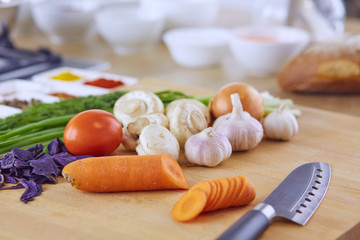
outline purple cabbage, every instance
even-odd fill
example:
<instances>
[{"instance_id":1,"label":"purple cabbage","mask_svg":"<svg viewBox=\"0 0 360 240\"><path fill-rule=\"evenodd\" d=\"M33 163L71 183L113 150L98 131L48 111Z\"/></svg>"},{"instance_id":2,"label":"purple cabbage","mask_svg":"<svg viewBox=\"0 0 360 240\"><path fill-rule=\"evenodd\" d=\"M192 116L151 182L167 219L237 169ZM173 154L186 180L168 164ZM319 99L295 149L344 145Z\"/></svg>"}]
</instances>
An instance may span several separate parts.
<instances>
[{"instance_id":1,"label":"purple cabbage","mask_svg":"<svg viewBox=\"0 0 360 240\"><path fill-rule=\"evenodd\" d=\"M25 188L25 191L19 199L25 203L34 199L34 197L38 196L43 192L42 184L52 184L57 183L57 179L65 165L76 160L91 156L75 156L70 153L69 152L60 138L56 138L48 144L46 153L42 144L38 144L26 150L15 148L10 152L4 155L0 156L0 190ZM5 186L5 183L16 184L12 186Z\"/></svg>"}]
</instances>

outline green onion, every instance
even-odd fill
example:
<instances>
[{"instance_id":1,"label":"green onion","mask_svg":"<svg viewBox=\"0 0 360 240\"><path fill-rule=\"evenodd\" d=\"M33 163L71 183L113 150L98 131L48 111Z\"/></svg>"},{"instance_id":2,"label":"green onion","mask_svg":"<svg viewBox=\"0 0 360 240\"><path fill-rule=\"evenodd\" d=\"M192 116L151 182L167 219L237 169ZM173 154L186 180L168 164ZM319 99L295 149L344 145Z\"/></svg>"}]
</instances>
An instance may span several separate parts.
<instances>
[{"instance_id":1,"label":"green onion","mask_svg":"<svg viewBox=\"0 0 360 240\"><path fill-rule=\"evenodd\" d=\"M6 153L10 151L14 148L23 148L24 146L33 145L44 142L50 141L58 137L63 137L64 127L59 128L50 129L42 131L36 133L30 137L25 135L25 136L18 137L16 142L11 144L7 144L6 146L2 147L0 147L0 155ZM38 136L33 136L36 135Z\"/></svg>"},{"instance_id":2,"label":"green onion","mask_svg":"<svg viewBox=\"0 0 360 240\"><path fill-rule=\"evenodd\" d=\"M67 123L74 115L67 115L63 116L50 118L33 123L28 124L11 130L0 136L0 140L1 141L5 141L15 137L16 136L34 132L41 130L50 128L58 126L65 126ZM1 142L0 142L0 148L2 144Z\"/></svg>"}]
</instances>

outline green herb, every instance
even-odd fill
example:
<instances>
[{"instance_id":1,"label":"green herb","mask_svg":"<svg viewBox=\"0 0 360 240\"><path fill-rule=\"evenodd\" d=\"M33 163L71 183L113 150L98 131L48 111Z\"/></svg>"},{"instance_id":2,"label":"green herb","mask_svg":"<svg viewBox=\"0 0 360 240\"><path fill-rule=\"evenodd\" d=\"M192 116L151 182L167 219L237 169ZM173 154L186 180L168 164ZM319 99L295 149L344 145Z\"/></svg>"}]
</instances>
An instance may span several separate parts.
<instances>
[{"instance_id":1,"label":"green herb","mask_svg":"<svg viewBox=\"0 0 360 240\"><path fill-rule=\"evenodd\" d=\"M121 91L117 91L109 94L102 95L98 96L91 96L68 99L59 102L48 104L38 104L28 108L24 109L23 112L12 116L10 116L5 119L0 120L0 131L5 131L31 123L37 122L45 119L67 115L72 114L76 114L83 111L90 109L101 109L109 111L112 111L115 101L127 92Z\"/></svg>"},{"instance_id":2,"label":"green herb","mask_svg":"<svg viewBox=\"0 0 360 240\"><path fill-rule=\"evenodd\" d=\"M1 143L0 148L0 155L6 153L10 151L14 148L24 148L24 146L33 145L44 142L47 142L53 140L54 138L61 137L63 136L64 128L65 127L58 127L56 128L52 128L37 132L15 138Z\"/></svg>"},{"instance_id":3,"label":"green herb","mask_svg":"<svg viewBox=\"0 0 360 240\"><path fill-rule=\"evenodd\" d=\"M155 94L161 99L165 106L165 107L171 102L175 100L182 99L186 98L193 99L197 100L208 106L210 101L213 97L214 96L196 97L187 95L182 92L178 91L167 90L163 91L157 92Z\"/></svg>"},{"instance_id":4,"label":"green herb","mask_svg":"<svg viewBox=\"0 0 360 240\"><path fill-rule=\"evenodd\" d=\"M6 141L10 139L17 139L14 137L21 135L27 135L25 134L36 132L41 130L59 126L65 126L70 119L75 115L73 114L71 115L67 115L58 117L54 117L43 120L33 123L28 124L17 128L12 129L1 135L0 136L0 141L2 141ZM2 143L0 142L0 147Z\"/></svg>"},{"instance_id":5,"label":"green herb","mask_svg":"<svg viewBox=\"0 0 360 240\"><path fill-rule=\"evenodd\" d=\"M264 116L266 116L270 113L279 108L281 104L283 104L288 108L294 116L299 116L301 115L301 111L299 109L293 108L294 106L294 104L292 100L290 99L282 99L278 97L276 97L272 95L267 91L265 91L260 93L262 98L264 102L264 107L265 111L264 112Z\"/></svg>"}]
</instances>

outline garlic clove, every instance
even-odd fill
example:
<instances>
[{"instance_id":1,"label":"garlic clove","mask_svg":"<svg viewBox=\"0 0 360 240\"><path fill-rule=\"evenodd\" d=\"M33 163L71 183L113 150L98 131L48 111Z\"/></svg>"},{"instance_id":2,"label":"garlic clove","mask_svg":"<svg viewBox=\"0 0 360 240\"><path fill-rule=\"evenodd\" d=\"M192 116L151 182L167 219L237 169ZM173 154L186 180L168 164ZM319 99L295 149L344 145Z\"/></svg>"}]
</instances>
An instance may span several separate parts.
<instances>
[{"instance_id":1,"label":"garlic clove","mask_svg":"<svg viewBox=\"0 0 360 240\"><path fill-rule=\"evenodd\" d=\"M221 134L227 138L231 144L233 151L240 151L249 150L255 148L261 141L263 137L263 128L260 122L254 118L248 113L243 110L241 102L238 94L231 94L231 99L233 107L232 113L225 114L216 119L213 125L214 130L218 133Z\"/></svg>"},{"instance_id":2,"label":"garlic clove","mask_svg":"<svg viewBox=\"0 0 360 240\"><path fill-rule=\"evenodd\" d=\"M150 124L143 128L140 134L139 139L139 143L136 150L139 155L148 155L163 154L167 154L176 160L178 160L180 152L180 147L178 142L174 135L166 128L160 125L156 124Z\"/></svg>"},{"instance_id":3,"label":"garlic clove","mask_svg":"<svg viewBox=\"0 0 360 240\"><path fill-rule=\"evenodd\" d=\"M215 132L213 128L209 127L198 133L189 137L185 144L185 155L187 159L190 163L207 166L210 167L214 167L218 165L223 161L227 159L231 156L232 150L229 140L225 137Z\"/></svg>"},{"instance_id":4,"label":"garlic clove","mask_svg":"<svg viewBox=\"0 0 360 240\"><path fill-rule=\"evenodd\" d=\"M289 140L297 134L299 129L298 123L295 116L282 104L278 109L270 113L264 120L263 124L265 135L268 139L287 141Z\"/></svg>"}]
</instances>

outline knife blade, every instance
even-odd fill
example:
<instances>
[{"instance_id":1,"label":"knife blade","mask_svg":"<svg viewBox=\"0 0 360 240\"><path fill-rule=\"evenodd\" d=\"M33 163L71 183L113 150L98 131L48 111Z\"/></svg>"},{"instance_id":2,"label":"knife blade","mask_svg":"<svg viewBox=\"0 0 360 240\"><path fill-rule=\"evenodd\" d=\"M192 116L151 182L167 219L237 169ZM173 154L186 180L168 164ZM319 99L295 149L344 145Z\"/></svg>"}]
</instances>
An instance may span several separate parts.
<instances>
[{"instance_id":1,"label":"knife blade","mask_svg":"<svg viewBox=\"0 0 360 240\"><path fill-rule=\"evenodd\" d=\"M269 226L275 217L282 217L301 225L305 225L309 220L320 204L326 193L330 182L331 174L331 169L329 163L319 162L312 162L300 166L293 170L267 198L253 209L248 212L218 238L218 240L245 240L258 239Z\"/></svg>"}]
</instances>

